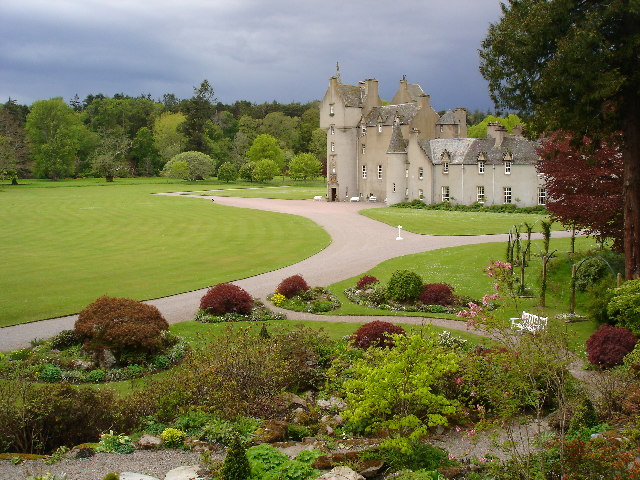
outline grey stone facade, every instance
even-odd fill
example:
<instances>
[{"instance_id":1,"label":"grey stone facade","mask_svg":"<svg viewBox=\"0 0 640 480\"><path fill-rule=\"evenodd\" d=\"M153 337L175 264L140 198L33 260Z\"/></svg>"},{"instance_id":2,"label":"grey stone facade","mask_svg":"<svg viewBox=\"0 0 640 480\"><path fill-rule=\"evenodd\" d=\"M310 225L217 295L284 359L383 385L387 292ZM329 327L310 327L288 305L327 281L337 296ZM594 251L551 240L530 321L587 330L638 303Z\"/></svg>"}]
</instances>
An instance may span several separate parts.
<instances>
[{"instance_id":1,"label":"grey stone facade","mask_svg":"<svg viewBox=\"0 0 640 480\"><path fill-rule=\"evenodd\" d=\"M441 116L430 106L430 99L418 84L410 84L403 78L390 105L383 105L379 97L377 80L369 79L354 85L343 85L338 77L332 77L320 106L320 125L327 133L327 198L331 201L367 200L371 199L389 204L420 199L428 203L447 202L469 204L479 201L487 205L509 203L521 206L531 206L545 203L544 180L536 173L538 157L535 150L536 144L518 134L510 135L498 124L489 124L487 138L479 139L467 138L466 110L462 108L452 109Z\"/></svg>"}]
</instances>

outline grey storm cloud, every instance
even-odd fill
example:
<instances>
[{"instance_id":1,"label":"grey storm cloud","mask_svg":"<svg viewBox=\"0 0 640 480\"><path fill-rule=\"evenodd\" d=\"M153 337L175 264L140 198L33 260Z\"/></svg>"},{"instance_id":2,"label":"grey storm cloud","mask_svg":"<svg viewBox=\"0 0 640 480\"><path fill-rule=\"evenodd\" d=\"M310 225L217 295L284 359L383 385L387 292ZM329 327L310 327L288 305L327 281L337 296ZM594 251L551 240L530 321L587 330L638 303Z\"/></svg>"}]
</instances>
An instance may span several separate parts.
<instances>
[{"instance_id":1,"label":"grey storm cloud","mask_svg":"<svg viewBox=\"0 0 640 480\"><path fill-rule=\"evenodd\" d=\"M486 84L478 72L478 49L490 23L498 20L500 12L499 0L401 1L336 1L184 0L180 2L165 0L23 0L0 6L0 101L12 97L22 104L59 95L68 100L76 93L82 98L88 94L148 94L157 99L165 93L173 93L182 99L191 96L194 87L206 78L213 86L219 100L230 103L236 100L302 102L321 98L339 60L343 82L354 83L366 78L378 78L382 98L391 98L401 77L406 74L409 81L421 84L436 107L490 108Z\"/></svg>"}]
</instances>

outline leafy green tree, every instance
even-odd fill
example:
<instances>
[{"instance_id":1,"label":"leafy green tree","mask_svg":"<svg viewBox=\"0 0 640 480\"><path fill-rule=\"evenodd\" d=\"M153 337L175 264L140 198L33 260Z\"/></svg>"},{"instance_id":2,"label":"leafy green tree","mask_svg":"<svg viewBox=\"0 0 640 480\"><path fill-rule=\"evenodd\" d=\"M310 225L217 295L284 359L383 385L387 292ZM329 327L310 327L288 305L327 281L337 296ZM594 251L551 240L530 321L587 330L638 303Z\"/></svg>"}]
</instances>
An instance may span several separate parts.
<instances>
[{"instance_id":1,"label":"leafy green tree","mask_svg":"<svg viewBox=\"0 0 640 480\"><path fill-rule=\"evenodd\" d=\"M246 154L251 145L251 143L245 133L239 130L235 135L231 147L231 161L235 164L241 166L245 161Z\"/></svg>"},{"instance_id":2,"label":"leafy green tree","mask_svg":"<svg viewBox=\"0 0 640 480\"><path fill-rule=\"evenodd\" d=\"M148 127L142 127L137 132L132 144L131 153L137 173L143 175L151 176L160 171L163 165L162 159L155 147L153 133Z\"/></svg>"},{"instance_id":3,"label":"leafy green tree","mask_svg":"<svg viewBox=\"0 0 640 480\"><path fill-rule=\"evenodd\" d=\"M24 129L17 119L8 109L1 107L0 110L0 175L3 179L8 178L12 180L12 183L17 183L17 179L21 177L25 177L31 172L31 166L27 148Z\"/></svg>"},{"instance_id":4,"label":"leafy green tree","mask_svg":"<svg viewBox=\"0 0 640 480\"><path fill-rule=\"evenodd\" d=\"M240 167L239 172L239 177L244 180L249 182L253 181L253 171L255 167L255 163L253 162L247 162Z\"/></svg>"},{"instance_id":5,"label":"leafy green tree","mask_svg":"<svg viewBox=\"0 0 640 480\"><path fill-rule=\"evenodd\" d=\"M309 145L309 151L315 155L317 159L321 162L326 162L327 152L327 135L325 131L321 128L317 128L312 132L311 139Z\"/></svg>"},{"instance_id":6,"label":"leafy green tree","mask_svg":"<svg viewBox=\"0 0 640 480\"><path fill-rule=\"evenodd\" d=\"M390 349L373 347L366 350L363 357L355 361L351 370L352 377L344 383L347 405L344 416L351 425L366 432L385 431L389 438L383 442L384 446L397 448L402 451L410 449L410 442L418 440L427 433L429 427L447 424L446 416L455 413L458 404L437 391L437 383L458 369L458 358L456 353L439 345L437 335L433 330L429 329L424 336L416 335L392 335L396 347Z\"/></svg>"},{"instance_id":7,"label":"leafy green tree","mask_svg":"<svg viewBox=\"0 0 640 480\"><path fill-rule=\"evenodd\" d=\"M502 8L502 18L491 26L480 50L481 63L480 71L488 83L496 107L516 110L534 133L566 129L578 135L605 136L619 129L624 132L622 152L624 167L625 226L624 241L626 278L640 277L640 70L638 66L640 6L637 0L509 0Z\"/></svg>"},{"instance_id":8,"label":"leafy green tree","mask_svg":"<svg viewBox=\"0 0 640 480\"><path fill-rule=\"evenodd\" d=\"M31 110L26 119L26 132L36 164L37 173L53 180L71 175L74 169L74 161L79 150L80 144L79 137L83 134L83 127L79 116L59 97L46 100L39 100L33 103Z\"/></svg>"},{"instance_id":9,"label":"leafy green tree","mask_svg":"<svg viewBox=\"0 0 640 480\"><path fill-rule=\"evenodd\" d=\"M185 122L186 118L183 113L171 113L165 112L156 119L153 126L153 132L154 146L162 158L164 163L183 151L186 144L186 139L184 135L181 131L181 125Z\"/></svg>"},{"instance_id":10,"label":"leafy green tree","mask_svg":"<svg viewBox=\"0 0 640 480\"><path fill-rule=\"evenodd\" d=\"M490 115L486 116L482 121L469 127L467 135L470 138L482 138L487 137L487 125L491 122L498 122L507 129L507 133L511 134L515 126L523 124L522 120L515 114L509 114L507 117L501 117Z\"/></svg>"},{"instance_id":11,"label":"leafy green tree","mask_svg":"<svg viewBox=\"0 0 640 480\"><path fill-rule=\"evenodd\" d=\"M91 159L91 163L94 174L105 177L107 182L113 182L114 177L123 177L128 175L129 165L127 161L127 155L133 142L119 129L111 131L102 132L100 142Z\"/></svg>"},{"instance_id":12,"label":"leafy green tree","mask_svg":"<svg viewBox=\"0 0 640 480\"><path fill-rule=\"evenodd\" d=\"M299 130L300 118L288 116L281 112L272 112L265 116L259 129L259 133L270 135L277 139L282 149L287 150L298 151L300 141L299 134Z\"/></svg>"},{"instance_id":13,"label":"leafy green tree","mask_svg":"<svg viewBox=\"0 0 640 480\"><path fill-rule=\"evenodd\" d=\"M289 176L293 179L300 179L304 180L317 177L320 173L321 169L321 164L312 153L300 153L293 157L289 165Z\"/></svg>"},{"instance_id":14,"label":"leafy green tree","mask_svg":"<svg viewBox=\"0 0 640 480\"><path fill-rule=\"evenodd\" d=\"M247 115L240 116L238 123L238 133L243 133L249 143L249 145L252 144L255 139L258 135L260 126L262 122L259 120Z\"/></svg>"},{"instance_id":15,"label":"leafy green tree","mask_svg":"<svg viewBox=\"0 0 640 480\"><path fill-rule=\"evenodd\" d=\"M187 151L174 156L165 166L163 170L162 175L174 178L180 178L191 181L201 180L214 174L215 168L213 160L207 155L201 152L193 151ZM183 164L186 164L186 170Z\"/></svg>"},{"instance_id":16,"label":"leafy green tree","mask_svg":"<svg viewBox=\"0 0 640 480\"><path fill-rule=\"evenodd\" d=\"M277 167L276 175L283 170L285 163L285 158L284 153L278 144L278 142L275 137L267 134L260 134L255 139L247 152L247 160L256 163L263 159L267 159L273 161Z\"/></svg>"},{"instance_id":17,"label":"leafy green tree","mask_svg":"<svg viewBox=\"0 0 640 480\"><path fill-rule=\"evenodd\" d=\"M264 183L269 181L273 179L280 171L279 167L273 160L267 159L261 159L256 162L254 167L252 171L252 177L255 181Z\"/></svg>"},{"instance_id":18,"label":"leafy green tree","mask_svg":"<svg viewBox=\"0 0 640 480\"><path fill-rule=\"evenodd\" d=\"M85 109L84 114L89 127L96 132L113 130L117 128L122 129L129 138L133 138L138 130L143 127L149 127L162 106L150 99L143 96L135 98L122 95L118 95L111 98L99 98L95 100Z\"/></svg>"},{"instance_id":19,"label":"leafy green tree","mask_svg":"<svg viewBox=\"0 0 640 480\"><path fill-rule=\"evenodd\" d=\"M234 181L238 178L238 171L234 165L229 162L224 162L218 169L218 175L217 173L218 180L227 182L228 183Z\"/></svg>"},{"instance_id":20,"label":"leafy green tree","mask_svg":"<svg viewBox=\"0 0 640 480\"><path fill-rule=\"evenodd\" d=\"M320 117L318 104L314 104L313 106L304 111L300 119L299 126L299 147L300 151L310 151L310 143L312 139L313 131L319 127L319 119Z\"/></svg>"},{"instance_id":21,"label":"leafy green tree","mask_svg":"<svg viewBox=\"0 0 640 480\"><path fill-rule=\"evenodd\" d=\"M182 102L181 110L184 114L186 118L180 127L180 132L184 134L186 138L186 149L192 151L197 151L208 154L211 153L211 146L207 136L207 132L208 124L211 123L215 110L215 105L211 102L215 102L214 90L206 79L201 82L199 87L194 87L194 95L188 100Z\"/></svg>"}]
</instances>

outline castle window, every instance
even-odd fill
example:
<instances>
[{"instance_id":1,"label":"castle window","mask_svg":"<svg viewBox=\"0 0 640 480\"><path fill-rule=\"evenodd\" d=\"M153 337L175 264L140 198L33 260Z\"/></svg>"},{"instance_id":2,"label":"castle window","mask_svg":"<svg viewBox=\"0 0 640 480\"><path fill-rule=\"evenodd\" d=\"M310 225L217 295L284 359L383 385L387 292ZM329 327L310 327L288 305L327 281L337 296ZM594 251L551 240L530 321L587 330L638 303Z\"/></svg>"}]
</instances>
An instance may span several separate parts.
<instances>
[{"instance_id":1,"label":"castle window","mask_svg":"<svg viewBox=\"0 0 640 480\"><path fill-rule=\"evenodd\" d=\"M440 125L440 133L444 132L443 131L443 127L444 126Z\"/></svg>"},{"instance_id":2,"label":"castle window","mask_svg":"<svg viewBox=\"0 0 640 480\"><path fill-rule=\"evenodd\" d=\"M424 193L422 189L419 189L418 192L419 199L422 200L424 197Z\"/></svg>"},{"instance_id":3,"label":"castle window","mask_svg":"<svg viewBox=\"0 0 640 480\"><path fill-rule=\"evenodd\" d=\"M449 186L442 186L441 189L441 201L444 202L449 202L450 200L450 194Z\"/></svg>"},{"instance_id":4,"label":"castle window","mask_svg":"<svg viewBox=\"0 0 640 480\"><path fill-rule=\"evenodd\" d=\"M408 178L409 176L409 169L405 169L405 178Z\"/></svg>"},{"instance_id":5,"label":"castle window","mask_svg":"<svg viewBox=\"0 0 640 480\"><path fill-rule=\"evenodd\" d=\"M507 159L504 163L504 173L507 175L511 174L511 166L512 162L508 160Z\"/></svg>"},{"instance_id":6,"label":"castle window","mask_svg":"<svg viewBox=\"0 0 640 480\"><path fill-rule=\"evenodd\" d=\"M366 145L364 144L361 145L362 149L362 154L365 154L366 152Z\"/></svg>"},{"instance_id":7,"label":"castle window","mask_svg":"<svg viewBox=\"0 0 640 480\"><path fill-rule=\"evenodd\" d=\"M330 148L331 152L335 152L335 143L333 142L331 142Z\"/></svg>"},{"instance_id":8,"label":"castle window","mask_svg":"<svg viewBox=\"0 0 640 480\"><path fill-rule=\"evenodd\" d=\"M334 115L335 113L334 105L332 103L330 106L330 115Z\"/></svg>"},{"instance_id":9,"label":"castle window","mask_svg":"<svg viewBox=\"0 0 640 480\"><path fill-rule=\"evenodd\" d=\"M409 193L409 188L406 188L405 191L405 197L407 197L408 199Z\"/></svg>"},{"instance_id":10,"label":"castle window","mask_svg":"<svg viewBox=\"0 0 640 480\"><path fill-rule=\"evenodd\" d=\"M361 130L362 134L362 136L365 136L367 132L367 127L365 126L363 126Z\"/></svg>"},{"instance_id":11,"label":"castle window","mask_svg":"<svg viewBox=\"0 0 640 480\"><path fill-rule=\"evenodd\" d=\"M382 131L382 124L380 123L378 123L378 133L381 133Z\"/></svg>"},{"instance_id":12,"label":"castle window","mask_svg":"<svg viewBox=\"0 0 640 480\"><path fill-rule=\"evenodd\" d=\"M332 125L330 127L330 134L333 135L335 134L335 127L336 126Z\"/></svg>"},{"instance_id":13,"label":"castle window","mask_svg":"<svg viewBox=\"0 0 640 480\"><path fill-rule=\"evenodd\" d=\"M484 174L485 172L485 161L483 160L479 160L478 163L478 173L480 174Z\"/></svg>"},{"instance_id":14,"label":"castle window","mask_svg":"<svg viewBox=\"0 0 640 480\"><path fill-rule=\"evenodd\" d=\"M448 162L444 162L442 165L442 170L443 174L448 174L449 172L449 164Z\"/></svg>"},{"instance_id":15,"label":"castle window","mask_svg":"<svg viewBox=\"0 0 640 480\"><path fill-rule=\"evenodd\" d=\"M512 202L512 191L511 187L505 187L503 188L504 202L506 204L511 204Z\"/></svg>"},{"instance_id":16,"label":"castle window","mask_svg":"<svg viewBox=\"0 0 640 480\"><path fill-rule=\"evenodd\" d=\"M366 165L362 165L362 178L365 179L367 178L367 169Z\"/></svg>"},{"instance_id":17,"label":"castle window","mask_svg":"<svg viewBox=\"0 0 640 480\"><path fill-rule=\"evenodd\" d=\"M378 165L377 173L377 177L380 181L383 177L383 167L382 165Z\"/></svg>"},{"instance_id":18,"label":"castle window","mask_svg":"<svg viewBox=\"0 0 640 480\"><path fill-rule=\"evenodd\" d=\"M421 166L418 171L418 176L420 180L421 178L421 181L424 177L424 170Z\"/></svg>"},{"instance_id":19,"label":"castle window","mask_svg":"<svg viewBox=\"0 0 640 480\"><path fill-rule=\"evenodd\" d=\"M396 185L397 184L393 183L393 189L392 187L393 192L396 192Z\"/></svg>"},{"instance_id":20,"label":"castle window","mask_svg":"<svg viewBox=\"0 0 640 480\"><path fill-rule=\"evenodd\" d=\"M538 199L537 201L538 205L545 205L546 203L546 188L544 187L538 187Z\"/></svg>"},{"instance_id":21,"label":"castle window","mask_svg":"<svg viewBox=\"0 0 640 480\"><path fill-rule=\"evenodd\" d=\"M485 190L484 186L477 186L477 202L483 204L484 204L485 200Z\"/></svg>"}]
</instances>

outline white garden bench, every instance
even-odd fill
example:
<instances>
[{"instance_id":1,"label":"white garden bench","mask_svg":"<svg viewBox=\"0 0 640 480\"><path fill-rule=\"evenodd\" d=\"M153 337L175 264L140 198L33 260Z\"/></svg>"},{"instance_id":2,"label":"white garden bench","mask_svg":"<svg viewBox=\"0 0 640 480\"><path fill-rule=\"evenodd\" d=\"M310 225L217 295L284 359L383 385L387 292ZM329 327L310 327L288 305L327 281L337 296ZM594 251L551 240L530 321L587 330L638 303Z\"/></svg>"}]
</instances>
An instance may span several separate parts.
<instances>
[{"instance_id":1,"label":"white garden bench","mask_svg":"<svg viewBox=\"0 0 640 480\"><path fill-rule=\"evenodd\" d=\"M325 198L322 196L314 196L313 199L315 201L321 201Z\"/></svg>"},{"instance_id":2,"label":"white garden bench","mask_svg":"<svg viewBox=\"0 0 640 480\"><path fill-rule=\"evenodd\" d=\"M371 202L377 202L377 197L372 195L367 199Z\"/></svg>"},{"instance_id":3,"label":"white garden bench","mask_svg":"<svg viewBox=\"0 0 640 480\"><path fill-rule=\"evenodd\" d=\"M358 202L360 201L360 197L356 196L350 198L350 202Z\"/></svg>"},{"instance_id":4,"label":"white garden bench","mask_svg":"<svg viewBox=\"0 0 640 480\"><path fill-rule=\"evenodd\" d=\"M516 329L522 331L527 331L531 333L535 333L541 330L546 329L548 320L548 317L541 317L537 315L529 313L523 311L521 318L511 318L511 328Z\"/></svg>"}]
</instances>

